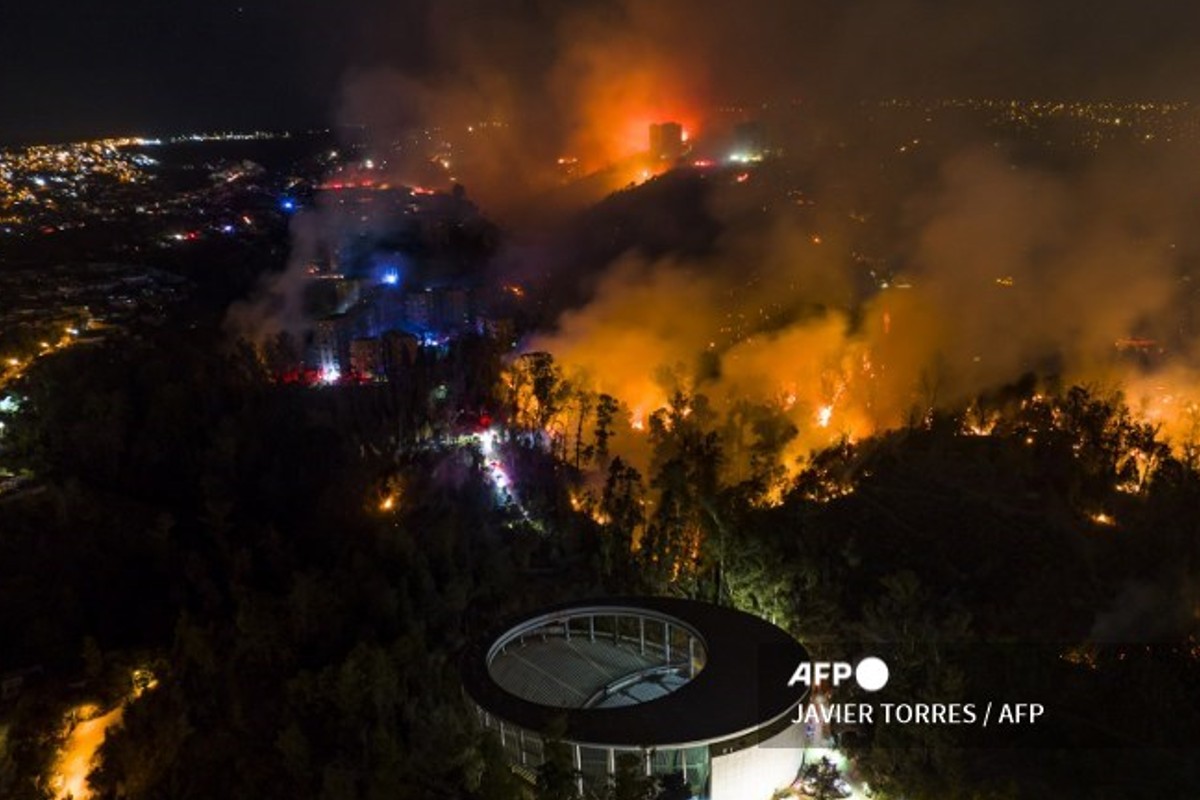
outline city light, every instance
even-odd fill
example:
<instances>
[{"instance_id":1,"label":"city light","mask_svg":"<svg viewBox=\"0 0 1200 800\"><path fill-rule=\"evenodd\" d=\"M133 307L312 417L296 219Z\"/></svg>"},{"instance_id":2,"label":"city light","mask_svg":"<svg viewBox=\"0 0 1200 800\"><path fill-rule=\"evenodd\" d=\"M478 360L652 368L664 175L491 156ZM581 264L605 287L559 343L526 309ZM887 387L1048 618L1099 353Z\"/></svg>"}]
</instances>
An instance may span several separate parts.
<instances>
[{"instance_id":1,"label":"city light","mask_svg":"<svg viewBox=\"0 0 1200 800\"><path fill-rule=\"evenodd\" d=\"M1118 745L1082 798L1189 766L1168 753L1138 772L1138 754L1200 737L1194 669L1200 662L1200 581L1193 522L1200 476L1199 103L1075 98L1186 96L1200 9L1139 24L1096 13L1071 37L1059 18L1033 26L1034 2L996 14L843 13L771 0L743 8L541 3L526 17L441 8L413 39L438 67L412 73L408 49L333 35L388 27L361 8L288 52L353 67L334 103L338 127L307 132L204 131L31 144L51 130L179 131L180 120L300 119L308 112L261 74L263 29L294 39L294 11L231 5L200 27L163 4L169 44L140 48L124 15L66 37L57 25L26 25L8 62L19 90L0 158L0 498L5 563L0 618L17 621L0 707L0 785L51 798L387 794L394 786L448 796L535 794L561 776L563 797L632 794L731 800L1073 795L1059 743ZM807 706L1025 702L1028 689L1054 710L1043 728L844 719L791 719ZM854 665L888 656L894 683L815 681L783 703L752 634L713 650L734 613L788 635L788 662ZM1051 642L969 670L962 643ZM479 635L528 605L530 624L497 645ZM959 30L988 33L987 56L1005 68L980 70ZM178 97L155 105L140 88L156 68ZM190 68L241 89L221 96L185 79ZM505 679L531 694L489 707ZM90 39L123 56L96 66ZM704 602L696 622L670 610ZM759 700L752 724L731 712ZM562 601L589 596L576 617ZM1012 98L1029 87L1054 99Z\"/></svg>"},{"instance_id":2,"label":"city light","mask_svg":"<svg viewBox=\"0 0 1200 800\"><path fill-rule=\"evenodd\" d=\"M748 164L760 162L764 159L761 154L754 154L742 152L735 152L728 155L728 162L736 164Z\"/></svg>"}]
</instances>

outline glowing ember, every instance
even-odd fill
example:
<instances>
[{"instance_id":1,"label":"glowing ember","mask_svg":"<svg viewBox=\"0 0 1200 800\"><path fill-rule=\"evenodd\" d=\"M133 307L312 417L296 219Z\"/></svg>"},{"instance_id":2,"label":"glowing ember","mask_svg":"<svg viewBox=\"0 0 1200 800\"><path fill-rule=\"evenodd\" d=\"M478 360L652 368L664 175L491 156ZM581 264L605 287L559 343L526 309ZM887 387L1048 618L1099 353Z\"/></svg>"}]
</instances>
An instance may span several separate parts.
<instances>
[{"instance_id":1,"label":"glowing ember","mask_svg":"<svg viewBox=\"0 0 1200 800\"><path fill-rule=\"evenodd\" d=\"M853 494L856 488L853 484L830 479L819 482L808 488L804 493L805 498L813 502L826 503Z\"/></svg>"},{"instance_id":2,"label":"glowing ember","mask_svg":"<svg viewBox=\"0 0 1200 800\"><path fill-rule=\"evenodd\" d=\"M1069 648L1060 655L1061 659L1069 663L1092 670L1097 669L1097 654L1095 648L1084 645L1080 645Z\"/></svg>"},{"instance_id":3,"label":"glowing ember","mask_svg":"<svg viewBox=\"0 0 1200 800\"><path fill-rule=\"evenodd\" d=\"M961 435L982 437L992 435L999 422L999 414L986 414L975 408L970 408L965 415L960 430Z\"/></svg>"}]
</instances>

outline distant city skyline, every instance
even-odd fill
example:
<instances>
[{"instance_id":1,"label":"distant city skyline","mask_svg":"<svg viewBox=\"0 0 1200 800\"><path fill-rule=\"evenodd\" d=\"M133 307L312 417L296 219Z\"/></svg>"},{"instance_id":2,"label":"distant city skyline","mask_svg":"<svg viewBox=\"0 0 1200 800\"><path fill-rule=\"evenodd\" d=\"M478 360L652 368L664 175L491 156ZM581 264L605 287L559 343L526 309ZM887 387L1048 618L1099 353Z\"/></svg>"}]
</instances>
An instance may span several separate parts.
<instances>
[{"instance_id":1,"label":"distant city skyline","mask_svg":"<svg viewBox=\"0 0 1200 800\"><path fill-rule=\"evenodd\" d=\"M1200 25L1200 7L1177 0L1145 6L1127 0L990 3L979 0L947 6L928 0L856 0L846 3L752 1L738 5L712 0L698 14L673 1L600 0L563 6L547 2L460 0L365 0L336 7L312 0L276 4L261 0L170 3L118 0L87 12L60 2L28 3L7 11L0 41L5 60L0 80L0 142L61 140L99 135L322 126L344 121L344 90L359 76L382 70L436 87L463 74L504 75L505 86L538 95L545 67L587 35L577 21L640 43L649 58L682 64L689 74L705 71L703 89L713 100L793 95L827 101L911 97L972 96L1065 99L1191 99L1200 67L1192 36ZM486 99L498 90L475 80L476 91Z\"/></svg>"}]
</instances>

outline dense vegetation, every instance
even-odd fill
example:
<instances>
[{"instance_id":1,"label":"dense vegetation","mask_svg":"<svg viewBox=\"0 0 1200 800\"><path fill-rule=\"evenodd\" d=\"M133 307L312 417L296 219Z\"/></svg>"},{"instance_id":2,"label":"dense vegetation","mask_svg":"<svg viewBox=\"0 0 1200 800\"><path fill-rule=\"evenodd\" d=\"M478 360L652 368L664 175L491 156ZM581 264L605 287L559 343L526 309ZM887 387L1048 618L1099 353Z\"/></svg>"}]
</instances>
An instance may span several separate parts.
<instances>
[{"instance_id":1,"label":"dense vegetation","mask_svg":"<svg viewBox=\"0 0 1200 800\"><path fill-rule=\"evenodd\" d=\"M1188 454L1174 454L1115 399L1076 389L1042 395L1027 381L961 410L920 416L908 428L818 453L799 476L788 477L779 455L793 434L765 409L756 410L747 452L732 453L723 416L699 394L678 396L648 422L651 462L642 472L630 465L611 423L619 405L565 384L548 357L535 355L509 366L489 339L464 339L439 356L425 352L390 384L315 390L273 384L250 349L223 350L195 329L147 342L52 358L30 377L9 447L43 479L46 490L0 507L0 671L40 665L44 673L6 712L11 725L0 778L3 797L40 798L65 709L84 697L118 703L134 665L153 669L160 683L126 708L124 726L105 743L93 786L105 798L506 798L528 793L472 721L455 676L455 656L468 638L515 611L552 600L626 591L682 594L749 609L790 629L822 657L854 657L868 643L892 662L894 679L882 700L1039 699L1063 709L1050 733L983 740L938 728L887 728L846 732L861 775L891 798L1177 797L1200 767L1176 746L1200 740L1200 689L1193 636L1200 476ZM503 445L527 517L496 498L477 447L463 442L483 408L510 432ZM679 797L680 786L647 782L621 770L612 797ZM541 773L538 797L566 797L574 790L568 767L553 758ZM544 432L559 403L584 409L573 432Z\"/></svg>"}]
</instances>

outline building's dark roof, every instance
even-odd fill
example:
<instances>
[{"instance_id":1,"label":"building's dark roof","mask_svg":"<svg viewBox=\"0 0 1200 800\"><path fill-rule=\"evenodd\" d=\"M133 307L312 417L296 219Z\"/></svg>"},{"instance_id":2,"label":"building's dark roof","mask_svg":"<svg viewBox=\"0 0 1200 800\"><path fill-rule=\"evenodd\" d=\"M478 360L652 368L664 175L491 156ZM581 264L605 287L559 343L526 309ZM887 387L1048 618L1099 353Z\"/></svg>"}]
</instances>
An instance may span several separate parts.
<instances>
[{"instance_id":1,"label":"building's dark roof","mask_svg":"<svg viewBox=\"0 0 1200 800\"><path fill-rule=\"evenodd\" d=\"M733 609L691 600L657 597L626 597L574 602L540 610L508 623L472 644L464 655L462 671L465 690L482 708L506 722L531 731L544 732L565 721L564 741L598 745L645 747L721 741L753 731L783 717L802 700L808 688L802 685L786 686L797 665L808 658L806 650L786 632L758 617ZM689 682L665 696L645 703L614 708L567 709L535 704L507 692L490 676L486 657L491 645L525 620L559 614L567 617L582 608L642 609L674 617L701 634L708 657L704 668Z\"/></svg>"}]
</instances>

